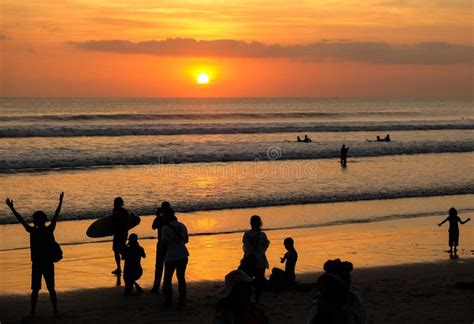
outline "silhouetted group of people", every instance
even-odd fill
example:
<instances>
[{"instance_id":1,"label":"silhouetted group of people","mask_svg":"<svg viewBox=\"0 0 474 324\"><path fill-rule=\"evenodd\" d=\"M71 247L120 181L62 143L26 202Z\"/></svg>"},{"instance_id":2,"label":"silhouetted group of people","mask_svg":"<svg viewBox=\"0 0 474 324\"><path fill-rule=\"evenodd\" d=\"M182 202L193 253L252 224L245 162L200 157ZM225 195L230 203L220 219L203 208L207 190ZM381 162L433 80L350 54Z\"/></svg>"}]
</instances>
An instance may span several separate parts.
<instances>
[{"instance_id":1,"label":"silhouetted group of people","mask_svg":"<svg viewBox=\"0 0 474 324\"><path fill-rule=\"evenodd\" d=\"M260 302L260 296L265 289L272 289L276 291L286 291L298 288L295 271L298 256L293 239L289 237L283 241L286 252L280 260L285 264L285 270L274 268L268 281L265 277L265 271L270 267L266 254L270 242L262 228L262 219L256 214L250 218L250 229L243 234L243 256L237 269L228 273L225 278L225 294L217 304L214 321L218 324L237 323L270 323ZM163 276L162 289L166 307L172 303L172 277L176 271L178 281L179 305L186 304L186 271L189 254L186 245L189 241L187 226L179 222L169 202L164 201L157 211L152 227L159 234L156 250L155 276L152 291L158 294ZM307 323L365 323L365 310L359 297L351 289L351 272L353 268L351 263L336 259L327 261L324 265L325 272L317 281L317 294L312 304ZM31 315L34 316L42 278L44 277L49 293L54 313L58 312L54 272L54 263L62 259L62 250L53 235L63 202L64 193L61 193L56 211L49 225L46 225L47 215L42 211L33 212L33 226L29 225L15 209L13 201L7 198L6 203L20 223L30 235L30 246L32 266L31 287ZM142 275L141 259L146 257L145 250L140 245L136 234L127 235L130 227L130 214L124 207L124 200L118 196L114 201L113 217L114 225L113 250L117 268L112 273L120 277L122 271L120 262L124 260L123 278L125 282L124 295L130 295L135 287L137 294L144 291L137 282ZM456 208L450 208L448 217L438 225L449 222L449 240L450 252L456 253L459 240L459 230L458 223L465 224L470 218L463 221L458 217ZM251 298L253 288L255 292L255 301Z\"/></svg>"},{"instance_id":2,"label":"silhouetted group of people","mask_svg":"<svg viewBox=\"0 0 474 324\"><path fill-rule=\"evenodd\" d=\"M297 136L297 142L301 142L308 143L312 142L312 139L307 136L309 135L305 135L303 139L300 138L300 136Z\"/></svg>"}]
</instances>

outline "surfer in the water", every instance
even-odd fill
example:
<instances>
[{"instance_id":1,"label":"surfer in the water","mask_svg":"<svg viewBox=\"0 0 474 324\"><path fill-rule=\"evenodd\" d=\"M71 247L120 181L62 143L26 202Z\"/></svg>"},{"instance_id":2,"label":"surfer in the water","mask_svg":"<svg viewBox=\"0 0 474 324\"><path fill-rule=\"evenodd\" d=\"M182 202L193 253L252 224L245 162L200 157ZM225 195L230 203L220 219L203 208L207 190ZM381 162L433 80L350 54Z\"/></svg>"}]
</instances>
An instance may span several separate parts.
<instances>
[{"instance_id":1,"label":"surfer in the water","mask_svg":"<svg viewBox=\"0 0 474 324\"><path fill-rule=\"evenodd\" d=\"M126 245L128 235L128 231L130 224L130 216L127 210L123 208L124 202L121 197L117 197L114 201L114 207L112 215L114 222L113 250L116 263L116 269L111 273L120 276L121 274L121 255Z\"/></svg>"},{"instance_id":2,"label":"surfer in the water","mask_svg":"<svg viewBox=\"0 0 474 324\"><path fill-rule=\"evenodd\" d=\"M445 220L438 224L438 226L442 226L445 222L449 221L449 230L448 228L449 236L449 242L448 242L450 249L450 254L452 254L453 252L453 247L454 245L454 254L456 255L457 251L457 247L459 242L459 229L458 222L462 224L464 224L471 220L468 218L464 221L461 220L457 214L457 210L453 207L449 209L449 215Z\"/></svg>"},{"instance_id":3,"label":"surfer in the water","mask_svg":"<svg viewBox=\"0 0 474 324\"><path fill-rule=\"evenodd\" d=\"M311 138L307 137L309 136L307 135L306 134L303 141L306 143L308 143L312 142Z\"/></svg>"},{"instance_id":4,"label":"surfer in the water","mask_svg":"<svg viewBox=\"0 0 474 324\"><path fill-rule=\"evenodd\" d=\"M23 217L15 210L13 201L7 198L6 203L12 212L25 229L30 235L30 248L32 265L31 284L32 293L31 294L31 309L30 316L34 317L39 291L41 288L42 277L44 277L52 305L54 313L57 314L57 297L55 289L54 263L59 260L54 260L57 249L51 248L55 245L58 246L54 239L54 232L61 209L64 196L62 192L59 197L59 203L54 216L49 225L46 226L47 216L43 211L35 211L32 217L34 226L27 224Z\"/></svg>"},{"instance_id":5,"label":"surfer in the water","mask_svg":"<svg viewBox=\"0 0 474 324\"><path fill-rule=\"evenodd\" d=\"M346 148L345 145L342 145L340 152L340 162L343 167L345 167L347 163L347 154L349 150L349 148Z\"/></svg>"},{"instance_id":6,"label":"surfer in the water","mask_svg":"<svg viewBox=\"0 0 474 324\"><path fill-rule=\"evenodd\" d=\"M387 134L384 140L386 141L384 142L390 142L391 141L390 136L391 135Z\"/></svg>"},{"instance_id":7,"label":"surfer in the water","mask_svg":"<svg viewBox=\"0 0 474 324\"><path fill-rule=\"evenodd\" d=\"M301 136L297 136L297 142L303 142L303 140L299 137Z\"/></svg>"}]
</instances>

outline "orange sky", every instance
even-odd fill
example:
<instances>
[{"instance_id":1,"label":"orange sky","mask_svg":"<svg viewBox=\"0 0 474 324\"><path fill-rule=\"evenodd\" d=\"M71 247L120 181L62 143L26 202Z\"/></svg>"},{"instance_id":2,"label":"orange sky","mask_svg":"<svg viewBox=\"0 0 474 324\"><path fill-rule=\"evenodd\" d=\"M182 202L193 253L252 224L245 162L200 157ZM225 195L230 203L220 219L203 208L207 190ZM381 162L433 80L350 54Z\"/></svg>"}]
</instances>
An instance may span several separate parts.
<instances>
[{"instance_id":1,"label":"orange sky","mask_svg":"<svg viewBox=\"0 0 474 324\"><path fill-rule=\"evenodd\" d=\"M90 0L48 1L2 0L0 13L1 79L0 94L4 96L434 96L464 96L473 94L473 44L472 1L445 0L289 1L186 1L139 1L94 1ZM195 76L202 70L211 74L211 85L196 85ZM186 47L174 38L187 38L203 42L188 41Z\"/></svg>"}]
</instances>

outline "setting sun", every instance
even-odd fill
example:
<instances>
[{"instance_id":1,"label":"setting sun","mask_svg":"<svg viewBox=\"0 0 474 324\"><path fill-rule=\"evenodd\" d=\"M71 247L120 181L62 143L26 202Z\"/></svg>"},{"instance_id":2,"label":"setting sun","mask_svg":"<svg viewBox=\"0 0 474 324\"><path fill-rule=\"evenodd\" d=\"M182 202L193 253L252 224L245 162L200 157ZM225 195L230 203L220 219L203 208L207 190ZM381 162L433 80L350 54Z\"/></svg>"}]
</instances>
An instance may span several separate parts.
<instances>
[{"instance_id":1,"label":"setting sun","mask_svg":"<svg viewBox=\"0 0 474 324\"><path fill-rule=\"evenodd\" d=\"M209 78L208 74L203 72L204 73L200 73L197 78L197 83L200 84L208 84L209 82Z\"/></svg>"}]
</instances>

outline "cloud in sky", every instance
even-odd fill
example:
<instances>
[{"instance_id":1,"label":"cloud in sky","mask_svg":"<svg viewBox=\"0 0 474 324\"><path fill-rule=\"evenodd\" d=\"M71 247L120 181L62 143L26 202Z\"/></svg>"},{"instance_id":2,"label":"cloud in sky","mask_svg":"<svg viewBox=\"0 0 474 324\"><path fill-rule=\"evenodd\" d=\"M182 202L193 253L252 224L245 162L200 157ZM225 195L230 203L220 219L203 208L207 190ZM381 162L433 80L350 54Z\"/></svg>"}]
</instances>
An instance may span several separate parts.
<instances>
[{"instance_id":1,"label":"cloud in sky","mask_svg":"<svg viewBox=\"0 0 474 324\"><path fill-rule=\"evenodd\" d=\"M429 42L410 44L391 44L383 42L343 41L323 40L307 44L285 45L269 45L255 41L251 42L224 39L214 40L198 40L187 38L170 38L163 40L154 40L138 42L133 42L126 40L91 40L79 42L67 42L73 46L83 50L130 54L143 54L173 57L207 57L230 58L282 58L299 59L316 62L328 60L339 61L354 61L377 64L431 64L474 63L474 46L455 44L443 42Z\"/></svg>"}]
</instances>

